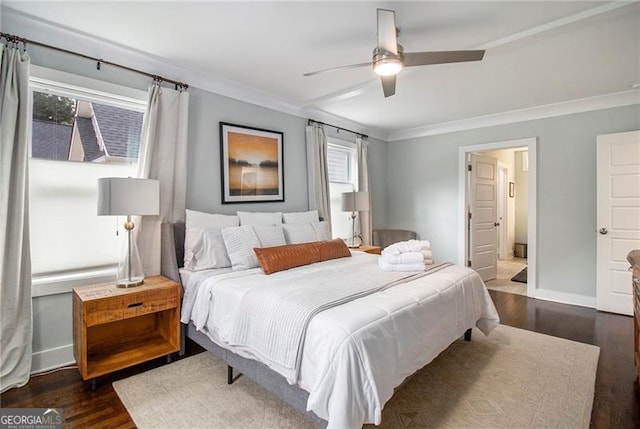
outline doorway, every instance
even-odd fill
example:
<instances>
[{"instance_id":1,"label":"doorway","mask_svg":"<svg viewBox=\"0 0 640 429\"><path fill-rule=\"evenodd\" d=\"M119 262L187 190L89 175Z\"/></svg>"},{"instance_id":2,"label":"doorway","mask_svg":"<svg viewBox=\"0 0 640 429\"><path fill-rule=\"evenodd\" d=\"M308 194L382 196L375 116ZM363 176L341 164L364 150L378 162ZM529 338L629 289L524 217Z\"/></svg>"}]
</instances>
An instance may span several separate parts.
<instances>
[{"instance_id":1,"label":"doorway","mask_svg":"<svg viewBox=\"0 0 640 429\"><path fill-rule=\"evenodd\" d=\"M536 138L524 139L459 147L459 234L462 239L459 263L475 268L471 256L475 249L472 242L476 234L472 220L471 210L475 203L471 192L472 182L468 167L472 153L476 157L492 158L496 159L495 229L491 232L495 237L497 254L494 280L487 280L487 285L496 289L533 297L537 288L536 265ZM524 274L527 283L511 281L514 277L521 280ZM528 269L521 275L516 277L524 268Z\"/></svg>"}]
</instances>

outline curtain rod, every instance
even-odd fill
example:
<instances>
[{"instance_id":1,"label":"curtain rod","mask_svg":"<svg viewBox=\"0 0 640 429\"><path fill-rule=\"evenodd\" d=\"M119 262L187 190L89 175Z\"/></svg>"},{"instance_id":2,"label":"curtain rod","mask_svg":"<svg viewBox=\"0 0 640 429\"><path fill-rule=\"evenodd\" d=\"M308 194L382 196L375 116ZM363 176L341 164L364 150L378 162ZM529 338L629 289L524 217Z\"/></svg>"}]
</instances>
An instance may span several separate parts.
<instances>
[{"instance_id":1,"label":"curtain rod","mask_svg":"<svg viewBox=\"0 0 640 429\"><path fill-rule=\"evenodd\" d=\"M367 138L367 140L369 136L365 134L354 131L341 127L330 124L316 120L308 119L308 125L310 125L314 123L321 125L325 125L336 129L348 132L354 134L363 138Z\"/></svg>"},{"instance_id":2,"label":"curtain rod","mask_svg":"<svg viewBox=\"0 0 640 429\"><path fill-rule=\"evenodd\" d=\"M0 38L4 38L11 43L22 43L26 50L26 45L30 44L54 50L73 55L93 61L97 63L97 69L100 70L102 64L108 65L150 77L155 81L162 81L175 84L176 88L188 89L189 85L185 83L170 79L165 78L161 76L149 73L136 69L99 58L92 57L84 54L50 45L25 38L6 33L0 32Z\"/></svg>"}]
</instances>

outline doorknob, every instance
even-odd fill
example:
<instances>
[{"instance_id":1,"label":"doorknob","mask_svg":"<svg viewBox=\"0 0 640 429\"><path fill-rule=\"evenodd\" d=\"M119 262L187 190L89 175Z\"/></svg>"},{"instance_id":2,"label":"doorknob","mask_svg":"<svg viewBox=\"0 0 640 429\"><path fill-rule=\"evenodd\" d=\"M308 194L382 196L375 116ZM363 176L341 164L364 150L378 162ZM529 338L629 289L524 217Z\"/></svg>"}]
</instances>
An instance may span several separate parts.
<instances>
[{"instance_id":1,"label":"doorknob","mask_svg":"<svg viewBox=\"0 0 640 429\"><path fill-rule=\"evenodd\" d=\"M603 235L609 234L608 233L608 229L604 227L599 230L599 233Z\"/></svg>"},{"instance_id":2,"label":"doorknob","mask_svg":"<svg viewBox=\"0 0 640 429\"><path fill-rule=\"evenodd\" d=\"M500 226L500 223L498 222L494 222L494 226L496 227Z\"/></svg>"}]
</instances>

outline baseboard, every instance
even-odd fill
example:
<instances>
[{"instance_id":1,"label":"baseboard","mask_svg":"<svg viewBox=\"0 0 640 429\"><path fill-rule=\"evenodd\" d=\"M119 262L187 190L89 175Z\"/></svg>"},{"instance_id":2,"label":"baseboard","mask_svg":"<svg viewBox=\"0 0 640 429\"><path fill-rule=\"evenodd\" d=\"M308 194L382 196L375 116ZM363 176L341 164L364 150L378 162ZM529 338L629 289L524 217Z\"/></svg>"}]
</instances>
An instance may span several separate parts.
<instances>
[{"instance_id":1,"label":"baseboard","mask_svg":"<svg viewBox=\"0 0 640 429\"><path fill-rule=\"evenodd\" d=\"M32 353L32 360L31 373L33 374L54 369L76 363L73 354L73 344L63 346Z\"/></svg>"},{"instance_id":2,"label":"baseboard","mask_svg":"<svg viewBox=\"0 0 640 429\"><path fill-rule=\"evenodd\" d=\"M544 289L535 289L535 298L559 303L591 308L596 308L596 298L591 296L567 293Z\"/></svg>"}]
</instances>

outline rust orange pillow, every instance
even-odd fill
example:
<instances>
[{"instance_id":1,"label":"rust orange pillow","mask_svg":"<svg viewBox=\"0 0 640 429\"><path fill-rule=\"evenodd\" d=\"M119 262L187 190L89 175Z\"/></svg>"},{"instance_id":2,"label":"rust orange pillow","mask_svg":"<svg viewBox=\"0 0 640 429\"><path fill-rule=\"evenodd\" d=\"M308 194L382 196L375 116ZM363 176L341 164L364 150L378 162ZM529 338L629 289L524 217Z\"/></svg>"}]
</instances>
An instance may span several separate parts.
<instances>
[{"instance_id":1,"label":"rust orange pillow","mask_svg":"<svg viewBox=\"0 0 640 429\"><path fill-rule=\"evenodd\" d=\"M265 274L271 274L280 271L317 262L351 256L349 249L341 239L285 245L253 249L262 268Z\"/></svg>"}]
</instances>

